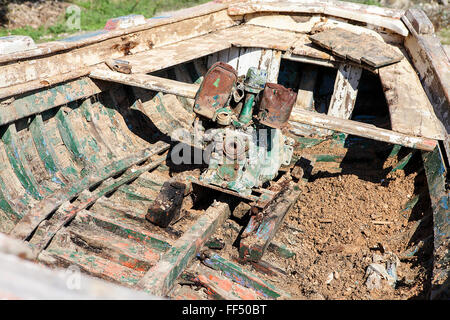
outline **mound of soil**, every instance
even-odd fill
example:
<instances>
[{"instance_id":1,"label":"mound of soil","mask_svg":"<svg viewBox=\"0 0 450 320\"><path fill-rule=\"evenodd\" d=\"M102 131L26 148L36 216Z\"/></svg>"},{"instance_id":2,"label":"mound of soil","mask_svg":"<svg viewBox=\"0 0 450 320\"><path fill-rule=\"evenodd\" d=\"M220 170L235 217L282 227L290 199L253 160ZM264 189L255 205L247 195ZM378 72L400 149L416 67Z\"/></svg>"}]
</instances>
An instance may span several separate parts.
<instances>
[{"instance_id":1,"label":"mound of soil","mask_svg":"<svg viewBox=\"0 0 450 320\"><path fill-rule=\"evenodd\" d=\"M7 5L0 20L1 27L10 29L14 29L28 26L33 28L37 28L41 26L45 26L47 27L56 24L63 16L64 18L66 8L72 4L60 1L55 1L15 1L8 4Z\"/></svg>"}]
</instances>

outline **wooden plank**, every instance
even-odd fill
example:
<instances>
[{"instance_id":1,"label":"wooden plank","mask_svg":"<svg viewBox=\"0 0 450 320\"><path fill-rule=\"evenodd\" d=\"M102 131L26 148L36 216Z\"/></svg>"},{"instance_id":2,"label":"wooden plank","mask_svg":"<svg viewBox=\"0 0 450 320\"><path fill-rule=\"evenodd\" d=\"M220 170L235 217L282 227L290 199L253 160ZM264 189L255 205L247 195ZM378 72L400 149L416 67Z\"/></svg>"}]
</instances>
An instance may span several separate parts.
<instances>
[{"instance_id":1,"label":"wooden plank","mask_svg":"<svg viewBox=\"0 0 450 320\"><path fill-rule=\"evenodd\" d=\"M61 184L61 186L65 186L70 180L70 176L66 176L62 171L55 151L46 133L46 132L41 114L35 116L35 117L30 124L29 129L32 135L34 142L34 144L42 162L43 162L48 174L52 176L52 181Z\"/></svg>"},{"instance_id":2,"label":"wooden plank","mask_svg":"<svg viewBox=\"0 0 450 320\"><path fill-rule=\"evenodd\" d=\"M31 209L24 213L24 216L11 232L11 235L21 239L26 239L37 226L53 212L61 206L65 202L75 197L83 191L125 170L129 167L147 159L156 153L166 150L170 146L162 141L136 155L117 161L98 169L98 171L84 177L75 185L66 187L61 189L39 202Z\"/></svg>"},{"instance_id":3,"label":"wooden plank","mask_svg":"<svg viewBox=\"0 0 450 320\"><path fill-rule=\"evenodd\" d=\"M202 265L195 268L195 275L190 273L189 271L182 274L182 278L206 288L208 295L210 295L212 299L225 300L255 300L265 298L262 294L249 288L247 288L223 276L218 272L212 269Z\"/></svg>"},{"instance_id":4,"label":"wooden plank","mask_svg":"<svg viewBox=\"0 0 450 320\"><path fill-rule=\"evenodd\" d=\"M277 50L273 50L273 55L268 72L267 82L274 83L278 83L278 77L280 68L282 53L282 51Z\"/></svg>"},{"instance_id":5,"label":"wooden plank","mask_svg":"<svg viewBox=\"0 0 450 320\"><path fill-rule=\"evenodd\" d=\"M119 178L104 185L102 185L93 192L88 194L80 200L73 203L69 202L64 203L53 215L49 220L45 220L40 223L35 233L30 241L35 247L35 252L39 253L42 249L46 247L56 233L65 225L75 217L77 213L85 209L102 197L110 193L138 177L142 174L156 167L164 161L166 157L160 157L158 160L152 161L146 165L137 167L135 166L131 168Z\"/></svg>"},{"instance_id":6,"label":"wooden plank","mask_svg":"<svg viewBox=\"0 0 450 320\"><path fill-rule=\"evenodd\" d=\"M408 36L408 30L400 20L403 11L397 11L390 9L381 8L375 9L371 6L366 6L358 4L351 4L335 1L331 2L325 1L310 1L301 5L293 3L283 2L233 4L228 7L228 14L232 16L239 15L239 16L257 13L293 13L322 14L361 22L371 24L377 27L385 28L390 31L395 32L403 36Z\"/></svg>"},{"instance_id":7,"label":"wooden plank","mask_svg":"<svg viewBox=\"0 0 450 320\"><path fill-rule=\"evenodd\" d=\"M78 275L78 281L69 286L68 277L74 269L65 270L61 269L51 269L40 264L25 260L8 252L6 253L0 253L0 283L0 295L2 299L49 300L114 299L140 299L144 300L160 298L156 297L121 286L114 284L82 274ZM0 248L6 237L0 234ZM50 254L42 254L43 260L48 260ZM22 249L20 256L26 257ZM77 282L82 285L78 287Z\"/></svg>"},{"instance_id":8,"label":"wooden plank","mask_svg":"<svg viewBox=\"0 0 450 320\"><path fill-rule=\"evenodd\" d=\"M323 31L310 36L309 37L313 43L326 49L331 50L333 54L341 58L350 60L361 64L365 63L372 67L377 68L397 62L403 59L403 55L399 54L393 47L385 43L370 35L364 34L359 34L338 28Z\"/></svg>"},{"instance_id":9,"label":"wooden plank","mask_svg":"<svg viewBox=\"0 0 450 320\"><path fill-rule=\"evenodd\" d=\"M241 239L239 251L240 258L246 260L255 262L260 261L266 249L280 227L286 214L295 203L300 194L300 189L292 183L287 186L277 195L275 197L262 212L264 217L255 230L251 230L255 227L251 221L243 233L247 235ZM253 220L256 216L252 216Z\"/></svg>"},{"instance_id":10,"label":"wooden plank","mask_svg":"<svg viewBox=\"0 0 450 320\"><path fill-rule=\"evenodd\" d=\"M382 68L378 70L383 89L389 108L392 130L411 135L421 136L432 139L444 140L445 136L444 128L437 118L430 102L414 69L410 62L405 57L399 63Z\"/></svg>"},{"instance_id":11,"label":"wooden plank","mask_svg":"<svg viewBox=\"0 0 450 320\"><path fill-rule=\"evenodd\" d=\"M10 124L4 133L1 138L4 144L6 153L12 168L15 174L26 191L31 195L37 200L41 200L45 196L51 193L51 190L45 190L38 184L27 165L23 152L17 140L17 134L15 124Z\"/></svg>"},{"instance_id":12,"label":"wooden plank","mask_svg":"<svg viewBox=\"0 0 450 320\"><path fill-rule=\"evenodd\" d=\"M229 49L233 46L248 48L254 48L275 49L285 51L289 49L298 36L295 32L273 30L261 27L249 25L241 25L194 38L151 50L122 58L131 64L133 73L148 73L167 68L182 63L223 51ZM209 63L219 59L219 54L213 59ZM230 61L235 57L229 54L228 60ZM245 37L241 36L245 33Z\"/></svg>"},{"instance_id":13,"label":"wooden plank","mask_svg":"<svg viewBox=\"0 0 450 320\"><path fill-rule=\"evenodd\" d=\"M408 52L413 64L419 75L422 84L429 99L433 106L434 111L440 122L444 125L446 137L444 141L445 148L444 152L447 154L447 158L450 158L450 140L448 137L450 130L450 114L448 111L450 108L450 61L438 38L432 35L420 35L416 33L413 27L410 27L411 34L405 40L404 46Z\"/></svg>"},{"instance_id":14,"label":"wooden plank","mask_svg":"<svg viewBox=\"0 0 450 320\"><path fill-rule=\"evenodd\" d=\"M33 115L41 113L52 108L66 104L76 100L91 96L101 92L110 87L110 85L97 81L93 81L88 78L83 78L81 79L72 81L56 85L48 89L37 92L36 93L26 94L16 97L11 101L5 102L2 107L2 111L0 114L0 125L2 125Z\"/></svg>"},{"instance_id":15,"label":"wooden plank","mask_svg":"<svg viewBox=\"0 0 450 320\"><path fill-rule=\"evenodd\" d=\"M437 146L437 142L438 141L426 138L407 135L393 131L380 128L367 124L361 122L333 117L305 110L296 109L293 112L290 119L291 122L298 122L315 126L321 128L333 130L345 133L394 144L398 144L406 147L419 149L427 151L431 151Z\"/></svg>"},{"instance_id":16,"label":"wooden plank","mask_svg":"<svg viewBox=\"0 0 450 320\"><path fill-rule=\"evenodd\" d=\"M254 67L258 68L261 56L262 51L261 49L253 48L241 48L240 52L239 61L237 72L238 76L244 76L246 75L249 68Z\"/></svg>"},{"instance_id":17,"label":"wooden plank","mask_svg":"<svg viewBox=\"0 0 450 320\"><path fill-rule=\"evenodd\" d=\"M148 73L160 70L205 56L230 48L231 44L227 36L230 32L222 31L178 42L174 44L152 49L145 52L136 54L132 56L124 57L123 60L127 61L131 64L133 73Z\"/></svg>"},{"instance_id":18,"label":"wooden plank","mask_svg":"<svg viewBox=\"0 0 450 320\"><path fill-rule=\"evenodd\" d=\"M144 244L160 252L160 253L165 252L172 246L171 241L172 240L150 231L142 223L133 221L132 219L126 219L122 216L114 216L112 212L107 216L106 210L102 209L104 214L92 211L83 210L78 213L77 216L82 224L88 224L105 230L123 238L132 240L138 243Z\"/></svg>"},{"instance_id":19,"label":"wooden plank","mask_svg":"<svg viewBox=\"0 0 450 320\"><path fill-rule=\"evenodd\" d=\"M401 19L407 26L410 30L409 24L417 34L433 34L435 30L433 25L425 13L421 9L413 8L409 8L405 13L405 14Z\"/></svg>"},{"instance_id":20,"label":"wooden plank","mask_svg":"<svg viewBox=\"0 0 450 320\"><path fill-rule=\"evenodd\" d=\"M91 78L114 82L146 89L154 91L172 94L194 99L200 85L195 84L191 84L144 74L126 74L104 69L95 69L89 75Z\"/></svg>"},{"instance_id":21,"label":"wooden plank","mask_svg":"<svg viewBox=\"0 0 450 320\"><path fill-rule=\"evenodd\" d=\"M235 47L231 47L229 50L229 57L228 64L232 66L236 71L238 67L239 56L240 48Z\"/></svg>"},{"instance_id":22,"label":"wooden plank","mask_svg":"<svg viewBox=\"0 0 450 320\"><path fill-rule=\"evenodd\" d=\"M157 295L164 296L170 291L176 279L184 270L191 259L195 257L196 253L198 252L205 242L215 231L231 214L227 203L216 202L206 210L206 211L187 232L185 232L161 258L159 262L147 272L145 276L138 282L138 287L148 292L152 292Z\"/></svg>"},{"instance_id":23,"label":"wooden plank","mask_svg":"<svg viewBox=\"0 0 450 320\"><path fill-rule=\"evenodd\" d=\"M59 74L76 73L82 68L89 67L103 62L107 59L119 58L132 53L143 52L151 48L155 48L205 34L235 25L237 23L223 10L213 13L177 21L169 21L153 27L149 25L142 27L133 33L131 29L120 31L121 36L107 37L115 33L106 32L107 36L103 40L97 39L90 43L83 42L72 44L69 40L54 42L46 45L58 47L65 52L49 53L47 49L34 56L29 56L24 60L17 62L17 55L5 58L13 63L4 64L0 66L0 89L38 79L42 80ZM41 56L38 60L35 56ZM52 48L53 52L58 51Z\"/></svg>"},{"instance_id":24,"label":"wooden plank","mask_svg":"<svg viewBox=\"0 0 450 320\"><path fill-rule=\"evenodd\" d=\"M331 98L330 105L328 112L328 115L349 120L353 111L357 96L359 82L362 72L361 68L351 66L343 63L339 68L337 74L333 94Z\"/></svg>"},{"instance_id":25,"label":"wooden plank","mask_svg":"<svg viewBox=\"0 0 450 320\"><path fill-rule=\"evenodd\" d=\"M112 262L108 260L82 251L80 247L67 249L68 248L52 247L45 251L46 255L50 255L60 263L68 267L71 265L76 265L83 271L88 274L107 280L119 283L128 286L134 286L139 280L143 273Z\"/></svg>"},{"instance_id":26,"label":"wooden plank","mask_svg":"<svg viewBox=\"0 0 450 320\"><path fill-rule=\"evenodd\" d=\"M216 254L213 254L201 262L209 267L222 273L226 277L246 288L250 288L267 298L275 299L280 298L290 298L289 294L280 289L275 287L252 273L246 270L241 266L230 261Z\"/></svg>"}]
</instances>

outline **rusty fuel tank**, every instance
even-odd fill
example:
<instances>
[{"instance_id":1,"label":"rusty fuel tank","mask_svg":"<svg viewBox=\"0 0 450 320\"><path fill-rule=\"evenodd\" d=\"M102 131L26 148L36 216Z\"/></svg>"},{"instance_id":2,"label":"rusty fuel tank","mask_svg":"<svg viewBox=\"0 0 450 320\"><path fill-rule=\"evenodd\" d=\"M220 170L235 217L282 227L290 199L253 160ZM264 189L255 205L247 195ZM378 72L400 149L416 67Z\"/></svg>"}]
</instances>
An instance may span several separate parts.
<instances>
[{"instance_id":1,"label":"rusty fuel tank","mask_svg":"<svg viewBox=\"0 0 450 320\"><path fill-rule=\"evenodd\" d=\"M227 107L229 100L237 81L237 72L233 67L223 62L217 62L207 72L195 98L194 109L195 113L210 119L213 119L217 111L222 108Z\"/></svg>"},{"instance_id":2,"label":"rusty fuel tank","mask_svg":"<svg viewBox=\"0 0 450 320\"><path fill-rule=\"evenodd\" d=\"M283 128L287 123L291 113L294 104L296 100L297 94L291 89L275 83L267 83L264 90L259 109L258 117L261 123L272 128Z\"/></svg>"}]
</instances>

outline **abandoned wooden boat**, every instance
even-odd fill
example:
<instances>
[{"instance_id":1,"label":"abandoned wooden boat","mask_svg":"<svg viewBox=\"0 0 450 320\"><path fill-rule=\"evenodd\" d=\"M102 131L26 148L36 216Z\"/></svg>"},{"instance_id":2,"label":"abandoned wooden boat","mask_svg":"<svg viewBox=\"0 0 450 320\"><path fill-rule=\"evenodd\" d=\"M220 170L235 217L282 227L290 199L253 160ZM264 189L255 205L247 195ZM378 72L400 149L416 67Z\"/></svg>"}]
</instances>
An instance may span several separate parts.
<instances>
[{"instance_id":1,"label":"abandoned wooden boat","mask_svg":"<svg viewBox=\"0 0 450 320\"><path fill-rule=\"evenodd\" d=\"M175 12L170 17L144 19L141 15L110 19L102 31L37 45L25 37L0 38L0 232L0 253L2 273L0 296L30 297L31 288L13 280L24 277L26 261L6 257L13 246L17 255L50 267L75 266L85 273L156 296L178 299L299 299L296 271L280 268L266 258L269 254L284 260L303 257L298 239L308 226L290 214L309 185L321 175L342 179L352 174L384 189L390 182L389 175L399 171L419 177L412 194L402 197L404 224L397 229L406 242L399 260L417 257L420 251L431 255L432 273L423 275L425 284L421 297L436 299L448 297L449 239L447 174L449 154L449 95L450 77L449 60L435 35L432 24L421 10L396 10L337 1L301 0L295 1L217 1ZM246 148L239 154L237 141L219 144L235 160L231 166L219 165L205 147L206 136L192 140L197 132L211 128L232 136L244 135L258 150L250 166ZM259 151L273 150L250 137L262 128L271 129L269 145L279 140L282 148L270 154L268 163L261 163ZM342 218L339 209L325 219L318 207L312 222L329 224ZM372 219L366 214L374 237L393 221ZM30 267L37 283L46 271ZM178 161L180 157L190 160L200 151L200 161ZM412 214L418 206L431 214ZM327 197L340 191L328 189L321 193ZM332 272L325 286L339 277ZM378 249L385 253L382 243Z\"/></svg>"}]
</instances>

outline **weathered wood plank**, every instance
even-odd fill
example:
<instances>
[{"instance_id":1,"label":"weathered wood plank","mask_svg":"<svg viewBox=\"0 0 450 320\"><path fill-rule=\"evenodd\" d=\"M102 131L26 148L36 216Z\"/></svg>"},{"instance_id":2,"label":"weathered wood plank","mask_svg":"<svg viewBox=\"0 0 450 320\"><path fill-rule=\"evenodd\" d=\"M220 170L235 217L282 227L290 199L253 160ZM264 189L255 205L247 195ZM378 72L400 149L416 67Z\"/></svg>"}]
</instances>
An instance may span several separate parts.
<instances>
[{"instance_id":1,"label":"weathered wood plank","mask_svg":"<svg viewBox=\"0 0 450 320\"><path fill-rule=\"evenodd\" d=\"M450 291L449 283L450 265L450 255L448 249L450 245L450 232L449 217L450 211L448 206L450 194L446 188L446 169L439 148L437 148L432 152L422 152L422 157L424 165L433 212L433 228L434 232L433 259L433 270L431 282L431 299L448 299Z\"/></svg>"},{"instance_id":2,"label":"weathered wood plank","mask_svg":"<svg viewBox=\"0 0 450 320\"><path fill-rule=\"evenodd\" d=\"M90 43L82 42L73 46L70 41L47 44L47 46L54 46L66 51L57 53L41 52L42 57L36 60L36 56L27 58L19 63L11 63L0 66L0 88L4 88L9 86L54 76L60 74L78 72L79 69L92 66L103 62L107 59L119 58L130 53L142 52L152 48L160 47L168 44L198 36L237 24L232 18L228 16L224 9L213 13L164 24L148 28L152 26L143 27L134 32L130 29L120 32L121 36L107 37L113 33L107 32L103 42L98 40ZM18 57L10 58L6 60L14 61ZM53 52L57 51L54 47Z\"/></svg>"},{"instance_id":3,"label":"weathered wood plank","mask_svg":"<svg viewBox=\"0 0 450 320\"><path fill-rule=\"evenodd\" d=\"M88 78L84 78L72 81L56 85L51 88L33 93L19 96L9 102L4 102L0 116L0 125L4 125L22 118L41 113L47 110L87 97L97 94L110 87L111 86L99 81L93 81Z\"/></svg>"},{"instance_id":4,"label":"weathered wood plank","mask_svg":"<svg viewBox=\"0 0 450 320\"><path fill-rule=\"evenodd\" d=\"M261 49L253 48L240 48L240 53L238 67L237 72L238 76L244 76L246 75L249 68L254 67L258 68L261 55L262 51Z\"/></svg>"},{"instance_id":5,"label":"weathered wood plank","mask_svg":"<svg viewBox=\"0 0 450 320\"><path fill-rule=\"evenodd\" d=\"M35 116L35 117L30 124L29 129L31 131L32 137L38 153L49 175L52 176L52 181L53 181L64 186L70 181L70 176L65 176L62 172L60 164L58 163L58 159L44 128L43 120L41 114Z\"/></svg>"},{"instance_id":6,"label":"weathered wood plank","mask_svg":"<svg viewBox=\"0 0 450 320\"><path fill-rule=\"evenodd\" d=\"M359 34L338 28L323 31L310 36L309 37L313 43L328 50L331 50L333 54L341 58L350 60L354 62L363 64L364 63L372 67L377 68L400 61L403 57L403 55L399 54L393 47L370 35L364 34Z\"/></svg>"},{"instance_id":7,"label":"weathered wood plank","mask_svg":"<svg viewBox=\"0 0 450 320\"><path fill-rule=\"evenodd\" d=\"M203 260L202 263L211 268L218 271L221 271L223 275L235 282L247 288L250 288L261 294L266 298L276 299L279 298L283 298L285 299L290 297L290 295L282 290L277 288L236 264L216 254L214 254L209 257Z\"/></svg>"},{"instance_id":8,"label":"weathered wood plank","mask_svg":"<svg viewBox=\"0 0 450 320\"><path fill-rule=\"evenodd\" d=\"M170 240L158 234L151 232L140 223L139 222L135 223L130 219L116 218L111 215L109 217L104 214L92 211L83 210L76 214L82 224L89 224L101 228L118 236L132 240L138 243L142 243L160 252L165 252L172 246Z\"/></svg>"},{"instance_id":9,"label":"weathered wood plank","mask_svg":"<svg viewBox=\"0 0 450 320\"><path fill-rule=\"evenodd\" d=\"M123 58L131 64L134 73L148 73L170 67L185 62L229 49L233 46L248 48L254 48L275 49L285 51L289 49L298 36L295 32L284 31L267 29L267 28L249 25L241 25L194 38L151 50ZM234 58L229 54L228 60L230 61ZM219 55L215 55L215 59L219 60ZM245 37L241 36L245 33ZM238 70L240 65L237 65Z\"/></svg>"},{"instance_id":10,"label":"weathered wood plank","mask_svg":"<svg viewBox=\"0 0 450 320\"><path fill-rule=\"evenodd\" d=\"M450 110L450 61L438 38L433 35L419 35L412 26L408 27L412 33L405 39L404 45L409 54L416 70L418 71L421 82L429 99L433 106L434 111L440 122L444 125L447 138L444 140L446 157L450 159L450 140L448 137L450 130L450 113L447 111Z\"/></svg>"},{"instance_id":11,"label":"weathered wood plank","mask_svg":"<svg viewBox=\"0 0 450 320\"><path fill-rule=\"evenodd\" d=\"M300 194L300 189L292 183L291 183L282 190L268 205L262 212L263 218L256 230L248 230L254 228L253 223L251 221L244 232L247 236L241 240L239 250L240 258L245 260L254 261L260 261L265 251L281 225L284 218L287 213L296 201Z\"/></svg>"},{"instance_id":12,"label":"weathered wood plank","mask_svg":"<svg viewBox=\"0 0 450 320\"><path fill-rule=\"evenodd\" d=\"M443 127L437 118L430 102L411 63L405 58L398 63L378 69L380 79L389 108L392 130L411 135L421 136L426 138L442 140L445 138L445 132Z\"/></svg>"},{"instance_id":13,"label":"weathered wood plank","mask_svg":"<svg viewBox=\"0 0 450 320\"><path fill-rule=\"evenodd\" d=\"M293 112L290 119L291 122L298 122L307 124L321 128L328 129L376 140L406 146L406 147L419 149L427 151L431 151L437 146L437 142L438 141L426 138L407 135L393 131L380 128L367 124L361 122L333 117L305 110L295 109Z\"/></svg>"},{"instance_id":14,"label":"weathered wood plank","mask_svg":"<svg viewBox=\"0 0 450 320\"><path fill-rule=\"evenodd\" d=\"M24 213L24 216L11 232L11 235L21 239L26 239L37 226L53 212L61 206L65 202L75 197L83 191L125 170L130 167L147 159L156 153L166 150L170 146L162 141L136 155L117 161L98 169L98 171L84 177L75 185L66 187L61 189L39 202L31 209Z\"/></svg>"},{"instance_id":15,"label":"weathered wood plank","mask_svg":"<svg viewBox=\"0 0 450 320\"><path fill-rule=\"evenodd\" d=\"M343 63L338 70L335 82L333 94L331 98L328 115L344 119L350 119L351 115L353 111L357 96L359 82L362 72L361 68L351 66Z\"/></svg>"},{"instance_id":16,"label":"weathered wood plank","mask_svg":"<svg viewBox=\"0 0 450 320\"><path fill-rule=\"evenodd\" d=\"M153 292L161 296L167 295L177 277L183 272L189 262L201 248L204 243L214 232L231 214L228 204L224 203L216 202L203 213L197 222L174 243L173 247L162 256L160 262L150 269L142 279L138 282L138 287L143 289L147 292Z\"/></svg>"},{"instance_id":17,"label":"weathered wood plank","mask_svg":"<svg viewBox=\"0 0 450 320\"><path fill-rule=\"evenodd\" d=\"M21 148L17 141L17 134L16 129L14 124L10 124L4 133L1 138L4 144L6 153L15 174L19 180L26 191L30 194L37 200L41 200L45 196L51 193L53 191L43 189L37 182L29 169Z\"/></svg>"},{"instance_id":18,"label":"weathered wood plank","mask_svg":"<svg viewBox=\"0 0 450 320\"><path fill-rule=\"evenodd\" d=\"M46 250L43 257L49 254L61 264L66 265L64 266L76 265L83 271L88 274L107 280L122 284L128 286L132 286L136 284L142 276L143 273L126 267L108 260L82 251L81 248L68 248L58 247L50 247ZM49 259L42 258L40 260L47 260Z\"/></svg>"},{"instance_id":19,"label":"weathered wood plank","mask_svg":"<svg viewBox=\"0 0 450 320\"><path fill-rule=\"evenodd\" d=\"M231 16L252 14L257 13L305 13L322 14L367 23L379 27L385 28L404 36L408 36L408 30L399 19L404 11L397 11L390 9L380 8L376 9L372 6L366 6L358 4L351 4L335 1L331 2L325 1L313 1L300 5L293 3L283 2L232 4L228 7L228 12Z\"/></svg>"},{"instance_id":20,"label":"weathered wood plank","mask_svg":"<svg viewBox=\"0 0 450 320\"><path fill-rule=\"evenodd\" d=\"M172 94L194 99L200 85L195 84L191 84L144 74L125 74L113 71L102 69L94 69L89 75L91 78L115 82L127 85L134 86L150 90Z\"/></svg>"},{"instance_id":21,"label":"weathered wood plank","mask_svg":"<svg viewBox=\"0 0 450 320\"><path fill-rule=\"evenodd\" d=\"M140 167L132 167L124 174L121 177L103 185L95 190L95 192L89 193L79 201L73 203L67 202L62 205L53 215L49 220L45 220L40 223L33 237L30 241L36 248L35 252L38 253L44 248L45 248L52 238L61 228L72 220L77 214L79 212L87 208L100 198L112 192L127 183L135 179L145 172L155 168L164 161L166 157L161 157L158 159Z\"/></svg>"}]
</instances>

